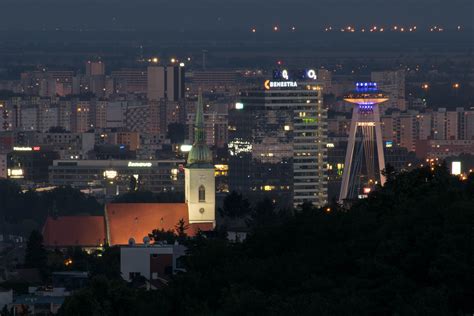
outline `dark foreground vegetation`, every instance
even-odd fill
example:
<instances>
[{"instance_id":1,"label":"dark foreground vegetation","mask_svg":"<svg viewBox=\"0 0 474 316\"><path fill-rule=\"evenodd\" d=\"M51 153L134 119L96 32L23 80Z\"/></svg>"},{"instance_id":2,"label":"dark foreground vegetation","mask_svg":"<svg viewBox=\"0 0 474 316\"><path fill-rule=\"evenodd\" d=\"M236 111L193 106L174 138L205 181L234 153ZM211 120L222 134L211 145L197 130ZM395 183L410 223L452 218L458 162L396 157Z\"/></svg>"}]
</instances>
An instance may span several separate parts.
<instances>
[{"instance_id":1,"label":"dark foreground vegetation","mask_svg":"<svg viewBox=\"0 0 474 316\"><path fill-rule=\"evenodd\" d=\"M187 260L187 273L176 275L167 287L156 291L137 290L115 278L97 276L92 279L90 286L67 299L61 310L61 315L469 315L474 311L474 175L463 181L450 175L444 166L433 170L426 168L402 174L389 173L387 185L346 210L333 206L329 209L314 209L306 205L293 214L269 212L268 205L257 221L255 211L248 219L252 232L243 243L230 243L217 234L213 238L201 236L189 242L189 256Z\"/></svg>"}]
</instances>

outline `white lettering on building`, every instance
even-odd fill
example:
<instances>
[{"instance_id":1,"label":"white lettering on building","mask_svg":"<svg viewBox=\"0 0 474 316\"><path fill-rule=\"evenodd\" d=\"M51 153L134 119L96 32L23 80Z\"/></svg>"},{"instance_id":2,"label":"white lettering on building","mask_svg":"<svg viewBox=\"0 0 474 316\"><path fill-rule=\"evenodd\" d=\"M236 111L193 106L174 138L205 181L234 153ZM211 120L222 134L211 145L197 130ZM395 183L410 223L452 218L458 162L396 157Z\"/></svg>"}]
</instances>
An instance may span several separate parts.
<instances>
[{"instance_id":1,"label":"white lettering on building","mask_svg":"<svg viewBox=\"0 0 474 316\"><path fill-rule=\"evenodd\" d=\"M270 88L280 88L293 87L297 87L297 82L291 81L286 81L282 82L270 82Z\"/></svg>"},{"instance_id":2,"label":"white lettering on building","mask_svg":"<svg viewBox=\"0 0 474 316\"><path fill-rule=\"evenodd\" d=\"M129 161L128 163L128 167L152 167L152 163L150 162L135 162Z\"/></svg>"}]
</instances>

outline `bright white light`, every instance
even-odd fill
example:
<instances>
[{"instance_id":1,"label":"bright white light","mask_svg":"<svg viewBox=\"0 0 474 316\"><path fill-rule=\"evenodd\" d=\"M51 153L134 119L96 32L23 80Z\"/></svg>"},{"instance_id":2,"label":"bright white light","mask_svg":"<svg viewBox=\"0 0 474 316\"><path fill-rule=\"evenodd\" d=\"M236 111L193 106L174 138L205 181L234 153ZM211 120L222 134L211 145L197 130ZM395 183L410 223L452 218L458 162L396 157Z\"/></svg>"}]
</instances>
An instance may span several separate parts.
<instances>
[{"instance_id":1,"label":"bright white light","mask_svg":"<svg viewBox=\"0 0 474 316\"><path fill-rule=\"evenodd\" d=\"M186 144L184 144L180 146L181 153L182 152L188 152L192 149L192 145Z\"/></svg>"},{"instance_id":2,"label":"bright white light","mask_svg":"<svg viewBox=\"0 0 474 316\"><path fill-rule=\"evenodd\" d=\"M452 175L460 175L461 173L461 162L459 161L453 161L452 163L452 167L451 171Z\"/></svg>"},{"instance_id":3,"label":"bright white light","mask_svg":"<svg viewBox=\"0 0 474 316\"><path fill-rule=\"evenodd\" d=\"M238 102L236 103L235 104L235 109L240 110L244 108L244 104L242 102Z\"/></svg>"},{"instance_id":4,"label":"bright white light","mask_svg":"<svg viewBox=\"0 0 474 316\"><path fill-rule=\"evenodd\" d=\"M288 71L286 70L282 70L282 78L285 78L283 79L288 80L289 78Z\"/></svg>"},{"instance_id":5,"label":"bright white light","mask_svg":"<svg viewBox=\"0 0 474 316\"><path fill-rule=\"evenodd\" d=\"M135 162L129 161L128 163L128 167L152 167L152 163L150 162Z\"/></svg>"},{"instance_id":6,"label":"bright white light","mask_svg":"<svg viewBox=\"0 0 474 316\"><path fill-rule=\"evenodd\" d=\"M31 151L34 149L31 147L15 147L17 146L13 147L13 150L16 151Z\"/></svg>"},{"instance_id":7,"label":"bright white light","mask_svg":"<svg viewBox=\"0 0 474 316\"><path fill-rule=\"evenodd\" d=\"M235 140L229 142L228 146L230 155L235 156L241 153L248 153L252 152L252 145L251 143L247 141L243 141L242 139L233 139Z\"/></svg>"},{"instance_id":8,"label":"bright white light","mask_svg":"<svg viewBox=\"0 0 474 316\"><path fill-rule=\"evenodd\" d=\"M13 178L18 177L16 178L21 177L23 176L23 170L21 169L8 169L8 175L12 177Z\"/></svg>"},{"instance_id":9,"label":"bright white light","mask_svg":"<svg viewBox=\"0 0 474 316\"><path fill-rule=\"evenodd\" d=\"M184 67L186 65L184 63L180 63L179 65L180 67Z\"/></svg>"},{"instance_id":10,"label":"bright white light","mask_svg":"<svg viewBox=\"0 0 474 316\"><path fill-rule=\"evenodd\" d=\"M107 170L105 171L104 172L104 177L107 179L115 179L117 176L118 175L117 171L113 170Z\"/></svg>"}]
</instances>

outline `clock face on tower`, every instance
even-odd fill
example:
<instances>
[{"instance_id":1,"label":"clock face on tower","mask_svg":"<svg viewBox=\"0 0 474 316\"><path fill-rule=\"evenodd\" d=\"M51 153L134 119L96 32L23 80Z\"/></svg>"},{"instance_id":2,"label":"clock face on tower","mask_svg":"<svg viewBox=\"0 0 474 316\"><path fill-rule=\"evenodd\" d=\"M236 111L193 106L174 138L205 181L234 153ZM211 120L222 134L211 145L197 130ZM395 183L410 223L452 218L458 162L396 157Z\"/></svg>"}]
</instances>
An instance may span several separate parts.
<instances>
[{"instance_id":1,"label":"clock face on tower","mask_svg":"<svg viewBox=\"0 0 474 316\"><path fill-rule=\"evenodd\" d=\"M202 215L205 211L204 208L200 208L199 211Z\"/></svg>"}]
</instances>

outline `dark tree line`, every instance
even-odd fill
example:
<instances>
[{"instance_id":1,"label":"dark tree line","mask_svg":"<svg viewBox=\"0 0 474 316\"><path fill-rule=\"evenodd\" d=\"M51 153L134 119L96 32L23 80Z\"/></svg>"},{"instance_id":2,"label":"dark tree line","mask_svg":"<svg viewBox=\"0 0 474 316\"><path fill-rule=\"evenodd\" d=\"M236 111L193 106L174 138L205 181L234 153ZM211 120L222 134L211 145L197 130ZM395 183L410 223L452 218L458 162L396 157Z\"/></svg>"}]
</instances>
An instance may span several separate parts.
<instances>
[{"instance_id":1,"label":"dark tree line","mask_svg":"<svg viewBox=\"0 0 474 316\"><path fill-rule=\"evenodd\" d=\"M120 195L116 197L113 201L113 203L184 203L184 192L164 192L157 194L150 191L144 190L135 190L135 189Z\"/></svg>"},{"instance_id":2,"label":"dark tree line","mask_svg":"<svg viewBox=\"0 0 474 316\"><path fill-rule=\"evenodd\" d=\"M103 213L103 206L99 204L95 198L82 193L78 190L70 187L59 187L49 191L40 193L30 190L23 192L20 186L14 182L7 180L0 180L0 228L2 232L20 234L27 236L34 229L40 230L47 216L61 216L85 214L98 215Z\"/></svg>"},{"instance_id":3,"label":"dark tree line","mask_svg":"<svg viewBox=\"0 0 474 316\"><path fill-rule=\"evenodd\" d=\"M229 242L218 233L214 238L201 235L189 241L189 254L186 258L187 272L175 276L167 288L157 291L141 292L118 280L95 278L92 286L67 299L61 310L61 315L336 315L469 315L474 311L474 175L463 181L450 175L445 167L438 167L433 171L429 168L418 169L411 172L392 175L384 187L371 193L367 199L359 201L348 210L333 205L329 208L316 209L306 204L292 214L275 212L270 201L261 202L249 217L252 229L247 239L240 243Z\"/></svg>"}]
</instances>

